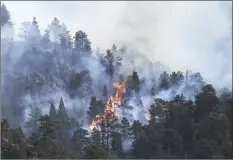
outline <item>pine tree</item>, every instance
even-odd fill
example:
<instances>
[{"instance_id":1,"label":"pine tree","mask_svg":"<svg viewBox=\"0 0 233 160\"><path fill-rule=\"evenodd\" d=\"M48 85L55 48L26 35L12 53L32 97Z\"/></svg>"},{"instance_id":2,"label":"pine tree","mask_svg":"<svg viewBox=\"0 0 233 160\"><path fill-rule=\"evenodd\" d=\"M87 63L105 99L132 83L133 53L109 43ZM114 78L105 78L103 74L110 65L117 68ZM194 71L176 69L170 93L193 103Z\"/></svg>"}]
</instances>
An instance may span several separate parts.
<instances>
[{"instance_id":1,"label":"pine tree","mask_svg":"<svg viewBox=\"0 0 233 160\"><path fill-rule=\"evenodd\" d=\"M195 104L197 105L196 112L196 117L198 121L200 120L211 112L217 112L219 108L220 101L218 97L216 96L216 92L212 85L208 85L210 84L206 85L202 88L202 92L196 96Z\"/></svg>"},{"instance_id":2,"label":"pine tree","mask_svg":"<svg viewBox=\"0 0 233 160\"><path fill-rule=\"evenodd\" d=\"M34 16L33 18L32 23L32 31L33 33L32 34L36 37L40 36L40 32L37 20Z\"/></svg>"},{"instance_id":3,"label":"pine tree","mask_svg":"<svg viewBox=\"0 0 233 160\"><path fill-rule=\"evenodd\" d=\"M57 49L57 46L59 46L60 35L61 31L61 25L59 20L57 19L59 18L54 17L53 21L51 23L46 30L48 30L49 31L50 39L53 43L52 44L53 46L52 47L53 49Z\"/></svg>"},{"instance_id":4,"label":"pine tree","mask_svg":"<svg viewBox=\"0 0 233 160\"><path fill-rule=\"evenodd\" d=\"M97 97L92 97L91 100L89 110L88 109L87 114L89 115L89 119L88 117L90 124L94 118L98 115L103 115L104 113L105 106L103 102L104 101L99 100L101 101L97 101L96 98Z\"/></svg>"},{"instance_id":5,"label":"pine tree","mask_svg":"<svg viewBox=\"0 0 233 160\"><path fill-rule=\"evenodd\" d=\"M36 107L32 107L30 112L29 114L29 118L25 124L25 127L29 128L31 131L32 132L34 132L38 129L39 125L39 120L42 115L42 112L40 108Z\"/></svg>"},{"instance_id":6,"label":"pine tree","mask_svg":"<svg viewBox=\"0 0 233 160\"><path fill-rule=\"evenodd\" d=\"M0 127L5 130L4 132L5 134L3 138L2 136L1 145L1 158L10 159L23 159L27 158L26 155L26 146L25 137L22 131L21 127L16 128L12 129L10 129L9 130L7 121L4 121L0 124L5 125Z\"/></svg>"},{"instance_id":7,"label":"pine tree","mask_svg":"<svg viewBox=\"0 0 233 160\"><path fill-rule=\"evenodd\" d=\"M143 126L141 133L140 131L137 137L134 141L133 146L132 157L135 158L160 158L159 155L160 153L161 155L161 151L160 144L161 136L160 132L153 127L149 126Z\"/></svg>"},{"instance_id":8,"label":"pine tree","mask_svg":"<svg viewBox=\"0 0 233 160\"><path fill-rule=\"evenodd\" d=\"M103 92L103 94L102 94L104 98L104 102L107 102L108 98L108 92L107 87L108 86L104 85Z\"/></svg>"},{"instance_id":9,"label":"pine tree","mask_svg":"<svg viewBox=\"0 0 233 160\"><path fill-rule=\"evenodd\" d=\"M129 92L133 91L137 93L139 92L141 83L139 77L138 78L138 73L134 71L131 76L129 76L127 84L128 88L127 86L127 91Z\"/></svg>"},{"instance_id":10,"label":"pine tree","mask_svg":"<svg viewBox=\"0 0 233 160\"><path fill-rule=\"evenodd\" d=\"M58 118L57 117L57 113L53 102L52 101L50 105L50 109L49 113L50 117L52 117L54 119Z\"/></svg>"},{"instance_id":11,"label":"pine tree","mask_svg":"<svg viewBox=\"0 0 233 160\"><path fill-rule=\"evenodd\" d=\"M51 46L50 34L49 30L45 30L44 32L45 32L42 37L40 43L42 48L46 50L47 50L52 47Z\"/></svg>"},{"instance_id":12,"label":"pine tree","mask_svg":"<svg viewBox=\"0 0 233 160\"><path fill-rule=\"evenodd\" d=\"M130 124L127 118L125 117L123 117L121 121L121 132L123 136L123 138L125 138L129 136L130 132Z\"/></svg>"},{"instance_id":13,"label":"pine tree","mask_svg":"<svg viewBox=\"0 0 233 160\"><path fill-rule=\"evenodd\" d=\"M94 129L91 134L91 138L92 144L93 144L97 146L101 146L101 134L99 130Z\"/></svg>"},{"instance_id":14,"label":"pine tree","mask_svg":"<svg viewBox=\"0 0 233 160\"><path fill-rule=\"evenodd\" d=\"M30 138L31 143L33 146L33 150L35 151L37 159L38 158L65 158L65 155L61 154L65 151L62 149L62 145L58 139L58 136L56 132L57 125L56 124L48 115L45 115L40 118L40 124L38 132L35 132Z\"/></svg>"},{"instance_id":15,"label":"pine tree","mask_svg":"<svg viewBox=\"0 0 233 160\"><path fill-rule=\"evenodd\" d=\"M165 90L169 88L170 83L169 82L169 74L168 76L167 72L163 72L160 76L159 81L160 79L160 89L161 89Z\"/></svg>"},{"instance_id":16,"label":"pine tree","mask_svg":"<svg viewBox=\"0 0 233 160\"><path fill-rule=\"evenodd\" d=\"M63 99L61 98L59 106L58 113L59 129L58 127L59 131L59 136L63 142L64 144L68 145L69 143L68 139L70 138L69 135L70 137L69 131L70 127L71 127L69 118L66 111L64 104Z\"/></svg>"},{"instance_id":17,"label":"pine tree","mask_svg":"<svg viewBox=\"0 0 233 160\"><path fill-rule=\"evenodd\" d=\"M132 79L133 83L133 87L135 91L135 92L139 92L140 86L140 82L137 72L133 72Z\"/></svg>"},{"instance_id":18,"label":"pine tree","mask_svg":"<svg viewBox=\"0 0 233 160\"><path fill-rule=\"evenodd\" d=\"M157 123L158 123L159 116L161 118L163 115L164 114L163 109L161 106L162 105L159 105L155 103L156 104L152 104L149 109L150 117L151 117L150 122L154 124Z\"/></svg>"},{"instance_id":19,"label":"pine tree","mask_svg":"<svg viewBox=\"0 0 233 160\"><path fill-rule=\"evenodd\" d=\"M117 55L116 51L116 47L117 46L113 45L112 50L108 49L107 48L106 53L104 57L105 59L104 58L103 63L106 68L106 72L110 77L112 81L114 74L118 72L119 68L122 64L122 59L121 57Z\"/></svg>"},{"instance_id":20,"label":"pine tree","mask_svg":"<svg viewBox=\"0 0 233 160\"><path fill-rule=\"evenodd\" d=\"M61 97L58 111L58 116L62 124L67 127L68 123L69 123L69 119L64 105L63 99Z\"/></svg>"},{"instance_id":21,"label":"pine tree","mask_svg":"<svg viewBox=\"0 0 233 160\"><path fill-rule=\"evenodd\" d=\"M121 133L114 131L111 133L111 150L117 154L119 156L123 155L122 154L123 147L122 146L122 137Z\"/></svg>"},{"instance_id":22,"label":"pine tree","mask_svg":"<svg viewBox=\"0 0 233 160\"><path fill-rule=\"evenodd\" d=\"M113 79L114 71L114 56L110 49L109 48L106 52L105 58L107 62L105 63L107 63L106 66L106 71L110 77L112 79Z\"/></svg>"},{"instance_id":23,"label":"pine tree","mask_svg":"<svg viewBox=\"0 0 233 160\"><path fill-rule=\"evenodd\" d=\"M78 127L73 134L72 139L71 137L71 142L73 150L76 152L78 152L77 155L79 158L83 156L84 154L84 148L88 146L88 131L80 127Z\"/></svg>"},{"instance_id":24,"label":"pine tree","mask_svg":"<svg viewBox=\"0 0 233 160\"><path fill-rule=\"evenodd\" d=\"M96 145L90 145L86 147L85 148L85 152L83 157L82 155L82 158L87 159L106 159L108 156L107 152L98 146Z\"/></svg>"},{"instance_id":25,"label":"pine tree","mask_svg":"<svg viewBox=\"0 0 233 160\"><path fill-rule=\"evenodd\" d=\"M137 139L138 139L141 132L142 126L142 125L138 120L136 121L135 119L130 129L130 134L133 139L133 143L135 143Z\"/></svg>"},{"instance_id":26,"label":"pine tree","mask_svg":"<svg viewBox=\"0 0 233 160\"><path fill-rule=\"evenodd\" d=\"M151 95L154 97L156 93L155 88L153 86L151 89Z\"/></svg>"},{"instance_id":27,"label":"pine tree","mask_svg":"<svg viewBox=\"0 0 233 160\"><path fill-rule=\"evenodd\" d=\"M170 84L173 86L180 85L182 82L183 84L184 78L184 77L182 73L183 72L177 71L179 72L172 72L169 77Z\"/></svg>"},{"instance_id":28,"label":"pine tree","mask_svg":"<svg viewBox=\"0 0 233 160\"><path fill-rule=\"evenodd\" d=\"M74 42L76 53L79 54L86 53L86 54L88 53L89 54L91 50L91 43L89 39L88 38L87 34L81 30L79 30L79 31L75 33Z\"/></svg>"},{"instance_id":29,"label":"pine tree","mask_svg":"<svg viewBox=\"0 0 233 160\"><path fill-rule=\"evenodd\" d=\"M5 25L6 24L11 24L11 17L9 12L6 7L4 3L2 3L1 6L1 26Z\"/></svg>"},{"instance_id":30,"label":"pine tree","mask_svg":"<svg viewBox=\"0 0 233 160\"><path fill-rule=\"evenodd\" d=\"M65 50L64 51L68 50L66 51L72 51L69 49L71 49L73 44L72 43L72 39L70 33L70 32L67 28L65 24L63 23L61 26L61 33L59 34L60 40L61 49Z\"/></svg>"}]
</instances>

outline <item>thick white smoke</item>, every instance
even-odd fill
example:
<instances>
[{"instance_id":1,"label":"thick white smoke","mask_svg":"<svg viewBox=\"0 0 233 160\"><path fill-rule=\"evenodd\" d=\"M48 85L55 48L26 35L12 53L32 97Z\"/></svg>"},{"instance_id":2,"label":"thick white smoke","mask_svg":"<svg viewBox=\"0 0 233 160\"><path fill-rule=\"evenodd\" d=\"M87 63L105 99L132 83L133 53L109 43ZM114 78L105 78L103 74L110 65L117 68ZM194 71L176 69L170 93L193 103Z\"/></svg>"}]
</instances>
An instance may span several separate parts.
<instances>
[{"instance_id":1,"label":"thick white smoke","mask_svg":"<svg viewBox=\"0 0 233 160\"><path fill-rule=\"evenodd\" d=\"M232 2L224 2L220 1L210 2L194 1L184 2L186 1L178 2L161 2L128 2L124 12L122 14L122 18L116 27L115 40L120 44L124 44L131 48L140 52L148 59L153 62L159 61L163 64L167 65L174 70L186 71L184 70L189 69L196 72L200 72L208 83L212 83L217 87L224 87L231 88L232 84L232 32L231 34L232 20L231 16L232 8Z\"/></svg>"},{"instance_id":2,"label":"thick white smoke","mask_svg":"<svg viewBox=\"0 0 233 160\"><path fill-rule=\"evenodd\" d=\"M67 28L72 30L72 37L77 29L83 29L89 36L94 45L100 46L101 50L105 50L111 47L109 44L116 43L117 46L124 45L128 47L122 56L124 57L120 73L126 76L133 73L131 71L137 71L140 79L147 79L146 83L141 89L140 93L143 109L140 109L134 99L135 97L129 100L129 104L135 108L132 112L134 120L145 121L144 112L147 112L149 106L153 101L153 97L150 96L151 85L158 85L157 81L159 74L165 71L183 70L190 69L195 72L200 72L206 82L214 84L215 87L224 87L231 88L232 84L232 44L231 30L232 24L231 14L232 6L232 2L123 2L125 3L107 2L99 3L96 8L83 2L81 6L91 7L92 10L82 9L83 14L76 14L82 17L81 20L77 18L72 18L76 9L74 6L78 6L81 2L62 2L66 9L70 7L69 12L64 12L64 7L62 6L52 9L55 5L50 2L44 2L37 6L48 7L44 13L32 11L36 14L30 16L30 20L25 14L25 21L30 21L35 15L40 27L45 20L39 16L51 11L45 19L50 18L48 23L41 28L45 29L48 24L50 24L54 16L62 17L61 21L67 22ZM64 99L65 106L70 112L72 116L78 116L82 114L82 120L86 121L86 110L89 108L90 98L82 99L79 98L71 99L61 86L59 77L54 73L53 77L58 84L54 89L49 88L45 88L39 93L36 99L30 95L26 94L21 97L21 101L27 114L29 111L28 106L35 104L42 108L44 113L48 113L49 109L49 101L54 101L57 108L61 97ZM18 40L14 36L15 42L11 39L15 34L13 29L8 26L1 27L1 38L4 39L1 43L1 55L9 53L13 62L11 66L4 63L2 70L2 92L8 93L7 89L4 85L7 80L6 75L11 71L14 75L16 71L25 72L14 66L22 55L22 53L30 47L31 41ZM87 69L89 70L93 80L92 86L94 95L99 99L104 85L106 84L111 95L113 88L111 83L104 73L104 69L95 54L89 59L83 59L82 63L85 63ZM170 100L173 96L171 88L170 90L161 92L155 97ZM64 31L62 29L54 32L50 37L52 41L56 41L56 35ZM183 86L177 89L177 93L182 93ZM91 18L93 15L102 16L103 19L99 18ZM35 34L33 30L31 34L41 39L40 35ZM115 10L111 13L112 7L117 7L119 12ZM18 30L19 25L16 25L15 30ZM8 6L9 12L13 11ZM99 14L93 14L98 10ZM54 31L54 27L49 29ZM14 21L14 15L11 20Z\"/></svg>"}]
</instances>

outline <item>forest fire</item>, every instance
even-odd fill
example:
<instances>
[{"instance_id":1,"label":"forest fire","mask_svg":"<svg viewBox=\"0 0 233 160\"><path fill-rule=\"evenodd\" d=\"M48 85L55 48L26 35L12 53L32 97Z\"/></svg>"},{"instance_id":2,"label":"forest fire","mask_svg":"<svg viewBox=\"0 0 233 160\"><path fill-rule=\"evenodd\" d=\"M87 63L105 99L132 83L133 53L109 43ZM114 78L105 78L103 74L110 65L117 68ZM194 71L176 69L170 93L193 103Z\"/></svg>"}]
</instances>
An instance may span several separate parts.
<instances>
[{"instance_id":1,"label":"forest fire","mask_svg":"<svg viewBox=\"0 0 233 160\"><path fill-rule=\"evenodd\" d=\"M125 86L126 82L124 79L121 83L115 82L114 81L113 85L116 90L115 94L109 98L108 102L107 102L105 110L104 115L100 116L98 114L94 120L93 120L91 125L90 126L91 131L95 130L93 129L100 130L99 124L107 119L111 119L115 116L119 116L117 114L117 108L120 104L121 106L122 96L126 91L126 87Z\"/></svg>"},{"instance_id":2,"label":"forest fire","mask_svg":"<svg viewBox=\"0 0 233 160\"><path fill-rule=\"evenodd\" d=\"M150 121L151 120L151 116L148 112L145 117L146 119L146 120Z\"/></svg>"}]
</instances>

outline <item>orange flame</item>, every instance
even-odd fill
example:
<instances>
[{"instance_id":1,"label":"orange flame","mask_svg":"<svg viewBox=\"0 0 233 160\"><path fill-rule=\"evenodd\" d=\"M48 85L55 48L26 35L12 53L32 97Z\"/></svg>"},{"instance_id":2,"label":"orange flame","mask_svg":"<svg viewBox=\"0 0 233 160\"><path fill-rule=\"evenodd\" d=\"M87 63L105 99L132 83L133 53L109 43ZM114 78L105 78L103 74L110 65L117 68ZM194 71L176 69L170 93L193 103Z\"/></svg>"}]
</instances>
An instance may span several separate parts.
<instances>
[{"instance_id":1,"label":"orange flame","mask_svg":"<svg viewBox=\"0 0 233 160\"><path fill-rule=\"evenodd\" d=\"M112 96L111 96L107 102L105 110L104 115L100 116L98 114L92 122L90 126L91 131L93 131L95 129L100 130L99 125L99 124L107 119L111 119L115 116L118 116L117 112L117 108L120 104L121 106L122 96L126 91L126 86L125 88L126 82L124 79L121 83L115 82L113 84L114 88L116 88L116 93Z\"/></svg>"},{"instance_id":2,"label":"orange flame","mask_svg":"<svg viewBox=\"0 0 233 160\"><path fill-rule=\"evenodd\" d=\"M146 120L150 121L151 120L151 116L148 112L145 117L146 119Z\"/></svg>"}]
</instances>

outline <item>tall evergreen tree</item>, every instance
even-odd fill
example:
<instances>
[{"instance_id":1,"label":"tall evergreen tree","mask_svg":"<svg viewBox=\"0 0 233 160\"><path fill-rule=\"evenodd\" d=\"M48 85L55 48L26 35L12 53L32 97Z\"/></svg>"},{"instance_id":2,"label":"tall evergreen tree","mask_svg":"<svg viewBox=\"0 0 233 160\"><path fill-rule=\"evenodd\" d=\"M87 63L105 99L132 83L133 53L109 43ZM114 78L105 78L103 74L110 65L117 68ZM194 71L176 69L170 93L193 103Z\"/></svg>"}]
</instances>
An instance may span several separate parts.
<instances>
[{"instance_id":1,"label":"tall evergreen tree","mask_svg":"<svg viewBox=\"0 0 233 160\"><path fill-rule=\"evenodd\" d=\"M103 94L102 94L104 98L104 102L107 102L108 98L108 92L107 87L108 86L104 85L103 92Z\"/></svg>"},{"instance_id":2,"label":"tall evergreen tree","mask_svg":"<svg viewBox=\"0 0 233 160\"><path fill-rule=\"evenodd\" d=\"M169 88L170 85L169 80L169 76L167 72L163 72L160 76L159 81L160 79L160 89L161 89L165 90Z\"/></svg>"},{"instance_id":3,"label":"tall evergreen tree","mask_svg":"<svg viewBox=\"0 0 233 160\"><path fill-rule=\"evenodd\" d=\"M114 131L111 133L111 150L117 154L119 156L123 155L122 154L123 147L122 144L122 137L121 133Z\"/></svg>"},{"instance_id":4,"label":"tall evergreen tree","mask_svg":"<svg viewBox=\"0 0 233 160\"><path fill-rule=\"evenodd\" d=\"M37 151L35 156L38 158L65 158L66 155L63 155L62 145L59 141L58 138L56 131L56 123L47 115L40 117L40 124L38 132L36 132L32 135L30 139L31 143L33 146L33 150Z\"/></svg>"},{"instance_id":5,"label":"tall evergreen tree","mask_svg":"<svg viewBox=\"0 0 233 160\"><path fill-rule=\"evenodd\" d=\"M71 140L72 147L75 152L78 152L77 155L80 159L84 154L84 150L86 146L87 148L88 144L88 131L80 127L78 127L74 132L72 137Z\"/></svg>"},{"instance_id":6,"label":"tall evergreen tree","mask_svg":"<svg viewBox=\"0 0 233 160\"><path fill-rule=\"evenodd\" d=\"M125 138L129 136L130 132L130 124L127 118L125 117L123 117L121 121L121 132L123 136L123 138Z\"/></svg>"},{"instance_id":7,"label":"tall evergreen tree","mask_svg":"<svg viewBox=\"0 0 233 160\"><path fill-rule=\"evenodd\" d=\"M202 92L196 96L196 98L195 102L197 106L196 111L196 117L198 121L202 119L204 117L211 112L217 112L219 108L220 101L218 97L216 96L216 92L212 85L208 85L210 84L206 85L202 88Z\"/></svg>"},{"instance_id":8,"label":"tall evergreen tree","mask_svg":"<svg viewBox=\"0 0 233 160\"><path fill-rule=\"evenodd\" d=\"M63 100L61 97L58 111L58 115L60 120L62 124L67 125L69 121L69 120L64 104Z\"/></svg>"},{"instance_id":9,"label":"tall evergreen tree","mask_svg":"<svg viewBox=\"0 0 233 160\"><path fill-rule=\"evenodd\" d=\"M105 60L104 58L104 63L103 63L106 68L106 72L110 77L112 80L114 75L117 71L118 73L119 68L122 64L122 59L118 54L117 56L116 47L114 44L111 50L109 49L107 50L105 56L104 55Z\"/></svg>"},{"instance_id":10,"label":"tall evergreen tree","mask_svg":"<svg viewBox=\"0 0 233 160\"><path fill-rule=\"evenodd\" d=\"M71 51L72 45L73 45L72 43L72 39L70 33L70 32L67 28L65 24L63 23L61 26L61 33L59 34L60 40L61 49L63 49L65 51Z\"/></svg>"},{"instance_id":11,"label":"tall evergreen tree","mask_svg":"<svg viewBox=\"0 0 233 160\"><path fill-rule=\"evenodd\" d=\"M54 119L58 118L57 117L57 113L53 102L51 102L50 107L49 113L50 117L52 117Z\"/></svg>"},{"instance_id":12,"label":"tall evergreen tree","mask_svg":"<svg viewBox=\"0 0 233 160\"><path fill-rule=\"evenodd\" d=\"M36 37L40 36L40 32L37 20L34 16L33 18L32 23L32 34Z\"/></svg>"},{"instance_id":13,"label":"tall evergreen tree","mask_svg":"<svg viewBox=\"0 0 233 160\"><path fill-rule=\"evenodd\" d=\"M63 100L61 97L58 111L58 116L59 126L58 130L59 128L59 136L63 142L67 145L69 145L69 141L68 140L70 137L69 130L71 126L70 124L70 120L67 114L64 104Z\"/></svg>"},{"instance_id":14,"label":"tall evergreen tree","mask_svg":"<svg viewBox=\"0 0 233 160\"><path fill-rule=\"evenodd\" d=\"M6 7L4 3L2 3L1 6L1 26L5 25L6 24L11 24L11 17L9 12Z\"/></svg>"},{"instance_id":15,"label":"tall evergreen tree","mask_svg":"<svg viewBox=\"0 0 233 160\"><path fill-rule=\"evenodd\" d=\"M91 124L92 119L93 120L98 114L99 116L104 114L105 105L104 105L103 101L99 100L101 101L97 101L96 98L97 97L92 97L90 104L89 111L88 109L87 113L89 116L89 121Z\"/></svg>"},{"instance_id":16,"label":"tall evergreen tree","mask_svg":"<svg viewBox=\"0 0 233 160\"><path fill-rule=\"evenodd\" d=\"M74 41L74 45L75 47L76 53L80 54L85 53L90 53L91 49L91 43L89 39L88 38L87 34L81 30L79 30L79 31L75 33Z\"/></svg>"},{"instance_id":17,"label":"tall evergreen tree","mask_svg":"<svg viewBox=\"0 0 233 160\"><path fill-rule=\"evenodd\" d=\"M30 113L29 114L29 118L25 124L25 127L28 128L33 132L34 132L38 129L39 125L39 120L42 115L42 112L40 108L36 107L31 107Z\"/></svg>"},{"instance_id":18,"label":"tall evergreen tree","mask_svg":"<svg viewBox=\"0 0 233 160\"><path fill-rule=\"evenodd\" d=\"M127 91L130 92L132 91L138 93L140 89L141 82L139 78L138 73L134 71L131 76L129 76L127 83Z\"/></svg>"},{"instance_id":19,"label":"tall evergreen tree","mask_svg":"<svg viewBox=\"0 0 233 160\"><path fill-rule=\"evenodd\" d=\"M183 83L184 79L184 77L182 73L183 72L177 71L179 72L172 72L169 77L170 83L172 86L181 85L179 84Z\"/></svg>"}]
</instances>

